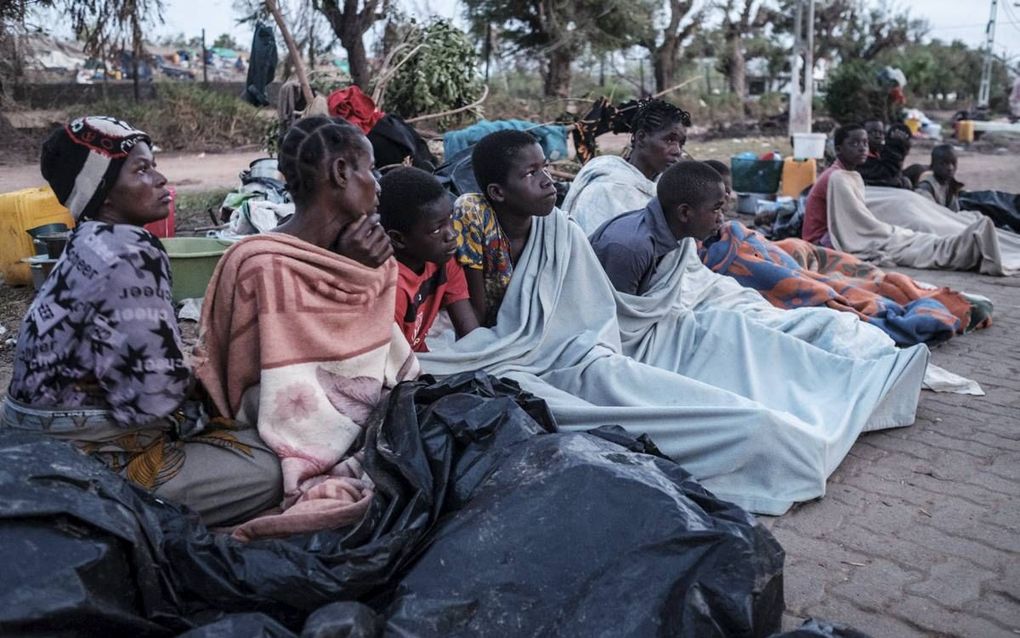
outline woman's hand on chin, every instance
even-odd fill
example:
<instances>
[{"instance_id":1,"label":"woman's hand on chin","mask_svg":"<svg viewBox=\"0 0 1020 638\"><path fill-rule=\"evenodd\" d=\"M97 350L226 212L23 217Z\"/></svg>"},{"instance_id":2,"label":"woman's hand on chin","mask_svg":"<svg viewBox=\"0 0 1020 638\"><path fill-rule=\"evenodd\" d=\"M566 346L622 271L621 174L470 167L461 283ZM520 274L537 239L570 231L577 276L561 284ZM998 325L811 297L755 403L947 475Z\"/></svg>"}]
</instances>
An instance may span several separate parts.
<instances>
[{"instance_id":1,"label":"woman's hand on chin","mask_svg":"<svg viewBox=\"0 0 1020 638\"><path fill-rule=\"evenodd\" d=\"M363 216L349 224L341 232L334 243L333 250L338 254L346 257L372 268L378 267L391 257L393 253L392 245L385 231L379 223L379 216L374 214Z\"/></svg>"}]
</instances>

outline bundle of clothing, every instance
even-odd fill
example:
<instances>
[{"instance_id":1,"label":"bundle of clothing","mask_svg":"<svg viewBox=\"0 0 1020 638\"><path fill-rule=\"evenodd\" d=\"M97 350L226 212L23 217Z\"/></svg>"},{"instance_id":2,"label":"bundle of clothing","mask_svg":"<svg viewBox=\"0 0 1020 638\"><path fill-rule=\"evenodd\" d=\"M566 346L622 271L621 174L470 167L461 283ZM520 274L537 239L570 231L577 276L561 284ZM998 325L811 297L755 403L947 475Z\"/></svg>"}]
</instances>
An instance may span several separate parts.
<instances>
[{"instance_id":1,"label":"bundle of clothing","mask_svg":"<svg viewBox=\"0 0 1020 638\"><path fill-rule=\"evenodd\" d=\"M560 124L538 124L529 121L512 119L514 120L483 120L466 128L447 132L443 135L444 157L451 158L459 152L471 147L488 134L502 130L515 130L526 131L535 137L549 161L567 159L567 127Z\"/></svg>"},{"instance_id":2,"label":"bundle of clothing","mask_svg":"<svg viewBox=\"0 0 1020 638\"><path fill-rule=\"evenodd\" d=\"M780 308L825 307L856 314L860 319L880 328L900 346L943 341L966 330L985 327L991 324L990 305L985 300L966 296L948 288L923 287L904 274L887 273L850 255L815 245L800 239L788 239L773 243L738 222L729 222L723 225L718 239L707 243L700 251L702 262L714 272L730 276L743 286L757 290L771 303Z\"/></svg>"}]
</instances>

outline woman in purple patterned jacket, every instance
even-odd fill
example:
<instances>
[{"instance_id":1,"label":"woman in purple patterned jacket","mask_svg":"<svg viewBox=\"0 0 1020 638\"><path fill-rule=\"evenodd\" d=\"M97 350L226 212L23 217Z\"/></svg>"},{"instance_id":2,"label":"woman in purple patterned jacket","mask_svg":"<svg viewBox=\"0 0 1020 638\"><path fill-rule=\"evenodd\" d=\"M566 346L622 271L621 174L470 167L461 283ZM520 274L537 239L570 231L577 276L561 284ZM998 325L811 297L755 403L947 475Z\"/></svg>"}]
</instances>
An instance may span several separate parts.
<instances>
[{"instance_id":1,"label":"woman in purple patterned jacket","mask_svg":"<svg viewBox=\"0 0 1020 638\"><path fill-rule=\"evenodd\" d=\"M54 132L43 145L40 169L63 205L67 206L78 223L60 260L34 300L20 329L13 377L0 416L0 428L41 433L68 441L159 496L197 509L206 523L220 525L243 521L279 502L281 481L277 456L267 449L254 430L239 424L210 423L197 401L190 399L192 376L182 346L171 295L169 259L160 241L142 226L167 217L172 197L165 177L157 170L148 135L110 117L83 117Z\"/></svg>"}]
</instances>

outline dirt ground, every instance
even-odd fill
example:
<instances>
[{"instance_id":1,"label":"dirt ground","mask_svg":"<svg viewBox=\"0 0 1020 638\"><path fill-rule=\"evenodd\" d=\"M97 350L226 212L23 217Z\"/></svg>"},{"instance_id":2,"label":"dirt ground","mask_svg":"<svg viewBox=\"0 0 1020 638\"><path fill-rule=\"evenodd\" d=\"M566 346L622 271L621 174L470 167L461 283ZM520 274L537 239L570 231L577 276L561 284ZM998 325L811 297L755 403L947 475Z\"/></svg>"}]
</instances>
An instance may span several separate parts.
<instances>
[{"instance_id":1,"label":"dirt ground","mask_svg":"<svg viewBox=\"0 0 1020 638\"><path fill-rule=\"evenodd\" d=\"M233 187L238 184L238 173L248 167L249 163L266 155L258 150L246 150L237 152L215 153L164 153L156 155L159 168L180 192L196 192ZM1020 192L1020 152L1010 151L1003 147L999 151L993 146L977 151L960 147L958 177L971 190L998 189ZM737 152L751 150L759 153L774 149L787 156L791 152L789 142L783 137L752 137L748 138L703 140L692 138L685 148L696 159L717 159L728 163L729 157ZM46 184L35 162L22 162L0 167L0 193ZM620 153L627 145L629 136L609 134L599 138L600 151L607 153ZM907 163L928 163L932 144L928 142L920 142L908 158Z\"/></svg>"}]
</instances>

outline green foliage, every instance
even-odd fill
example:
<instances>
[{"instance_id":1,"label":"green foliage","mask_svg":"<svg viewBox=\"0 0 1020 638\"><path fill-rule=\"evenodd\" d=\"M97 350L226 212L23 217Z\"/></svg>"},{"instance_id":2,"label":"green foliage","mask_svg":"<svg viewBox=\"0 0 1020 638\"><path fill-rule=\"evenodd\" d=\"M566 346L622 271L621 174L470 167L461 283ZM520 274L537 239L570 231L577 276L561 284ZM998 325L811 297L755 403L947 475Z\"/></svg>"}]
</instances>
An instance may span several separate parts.
<instances>
[{"instance_id":1,"label":"green foliage","mask_svg":"<svg viewBox=\"0 0 1020 638\"><path fill-rule=\"evenodd\" d=\"M937 39L927 44L912 44L887 53L879 58L880 63L902 68L908 80L907 89L910 95L920 99L948 103L950 95L955 95L956 102L977 100L984 57L984 52L969 47L960 40L947 44ZM1005 66L997 59L993 64L991 95L993 105L999 103L1003 106L1010 87Z\"/></svg>"},{"instance_id":2,"label":"green foliage","mask_svg":"<svg viewBox=\"0 0 1020 638\"><path fill-rule=\"evenodd\" d=\"M387 85L384 97L385 110L395 112L406 118L454 109L469 104L480 95L480 87L476 72L477 57L473 47L465 34L447 21L438 19L422 27L412 24L406 39L409 48L396 54L395 64L415 46L421 46L412 57L402 64Z\"/></svg>"},{"instance_id":3,"label":"green foliage","mask_svg":"<svg viewBox=\"0 0 1020 638\"><path fill-rule=\"evenodd\" d=\"M87 111L107 114L120 118L149 133L157 145L166 150L217 150L261 143L265 130L265 123L258 109L234 96L205 89L198 85L179 83L159 83L157 87L158 99L138 103L120 100L110 100L89 105Z\"/></svg>"},{"instance_id":4,"label":"green foliage","mask_svg":"<svg viewBox=\"0 0 1020 638\"><path fill-rule=\"evenodd\" d=\"M858 60L854 60L839 65L831 75L825 95L825 105L831 117L841 124L862 121L870 117L878 117L885 120L891 119L887 109L886 91L878 86L876 78L877 70L874 65Z\"/></svg>"},{"instance_id":5,"label":"green foliage","mask_svg":"<svg viewBox=\"0 0 1020 638\"><path fill-rule=\"evenodd\" d=\"M239 50L242 48L233 37L231 34L223 33L214 40L211 46L213 48L222 48L235 50Z\"/></svg>"}]
</instances>

